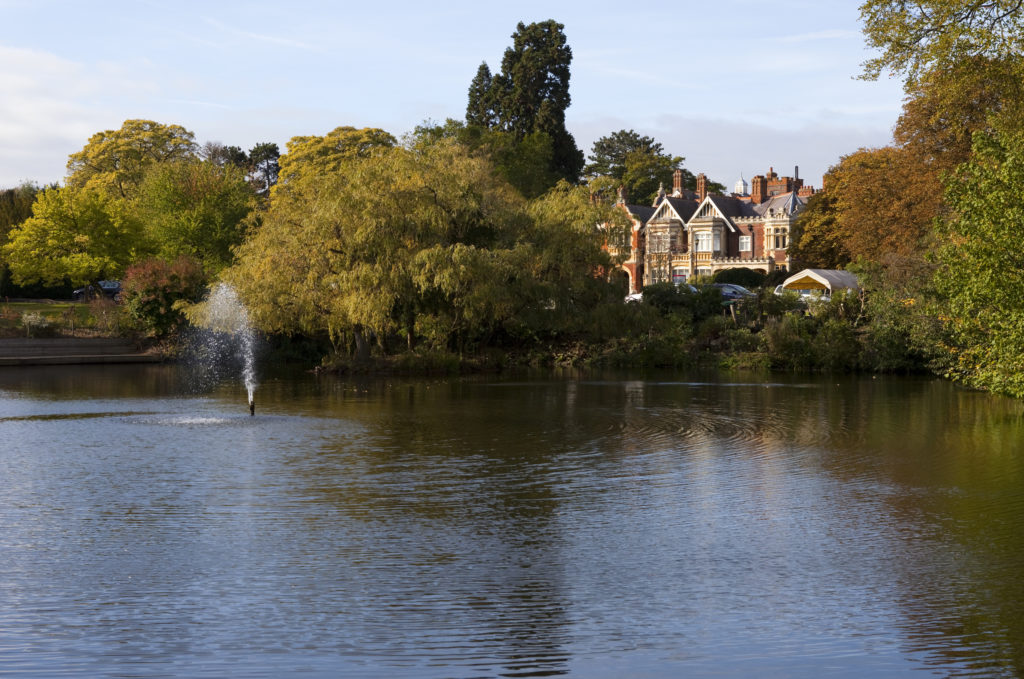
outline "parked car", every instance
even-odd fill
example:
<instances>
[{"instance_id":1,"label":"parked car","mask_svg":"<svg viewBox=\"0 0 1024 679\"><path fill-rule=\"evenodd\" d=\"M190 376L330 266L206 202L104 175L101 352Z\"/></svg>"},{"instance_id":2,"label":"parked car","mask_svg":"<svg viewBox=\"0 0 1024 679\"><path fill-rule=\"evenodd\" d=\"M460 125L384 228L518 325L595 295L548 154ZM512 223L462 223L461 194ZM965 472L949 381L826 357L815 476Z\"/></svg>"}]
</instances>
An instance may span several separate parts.
<instances>
[{"instance_id":1,"label":"parked car","mask_svg":"<svg viewBox=\"0 0 1024 679\"><path fill-rule=\"evenodd\" d=\"M802 301L818 300L827 301L831 298L827 290L793 289L785 289L781 283L774 289L774 294L778 296L782 296L787 292L794 293L798 295Z\"/></svg>"},{"instance_id":2,"label":"parked car","mask_svg":"<svg viewBox=\"0 0 1024 679\"><path fill-rule=\"evenodd\" d=\"M73 299L77 301L83 301L96 298L101 295L113 300L118 300L121 292L121 285L119 281L103 280L98 282L99 289L92 285L88 285L82 288L74 290L72 294Z\"/></svg>"},{"instance_id":3,"label":"parked car","mask_svg":"<svg viewBox=\"0 0 1024 679\"><path fill-rule=\"evenodd\" d=\"M749 297L755 296L755 293L739 285L728 283L714 283L710 286L719 289L724 300L729 301L740 300Z\"/></svg>"},{"instance_id":4,"label":"parked car","mask_svg":"<svg viewBox=\"0 0 1024 679\"><path fill-rule=\"evenodd\" d=\"M693 285L688 283L680 283L675 283L676 288L686 293L696 294L700 291ZM625 303L639 303L643 301L643 293L641 292L628 294L625 298Z\"/></svg>"}]
</instances>

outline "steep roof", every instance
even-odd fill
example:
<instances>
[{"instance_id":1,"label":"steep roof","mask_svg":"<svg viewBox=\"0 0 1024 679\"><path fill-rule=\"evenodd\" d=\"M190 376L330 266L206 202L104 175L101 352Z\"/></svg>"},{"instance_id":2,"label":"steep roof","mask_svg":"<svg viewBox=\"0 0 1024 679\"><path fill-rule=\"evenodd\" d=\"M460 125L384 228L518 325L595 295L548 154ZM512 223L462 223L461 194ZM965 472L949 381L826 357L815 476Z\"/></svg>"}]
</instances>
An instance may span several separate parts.
<instances>
[{"instance_id":1,"label":"steep roof","mask_svg":"<svg viewBox=\"0 0 1024 679\"><path fill-rule=\"evenodd\" d=\"M718 218L724 219L730 231L735 232L737 228L733 220L739 217L756 217L757 214L749 202L734 197L709 194L698 206L694 212L695 216L691 223L699 219Z\"/></svg>"},{"instance_id":2,"label":"steep roof","mask_svg":"<svg viewBox=\"0 0 1024 679\"><path fill-rule=\"evenodd\" d=\"M800 197L796 191L777 195L762 203L753 207L757 215L763 216L767 216L770 210L774 210L777 214L780 213L787 216L792 216L806 204L806 198Z\"/></svg>"},{"instance_id":3,"label":"steep roof","mask_svg":"<svg viewBox=\"0 0 1024 679\"><path fill-rule=\"evenodd\" d=\"M735 197L718 195L712 194L707 197L718 209L723 215L730 218L735 217L748 217L757 216L758 213L754 210L754 206L748 202Z\"/></svg>"},{"instance_id":4,"label":"steep roof","mask_svg":"<svg viewBox=\"0 0 1024 679\"><path fill-rule=\"evenodd\" d=\"M690 219L698 207L698 201L687 198L677 198L669 196L665 200L669 203L684 222Z\"/></svg>"},{"instance_id":5,"label":"steep roof","mask_svg":"<svg viewBox=\"0 0 1024 679\"><path fill-rule=\"evenodd\" d=\"M644 225L655 213L655 208L650 206L627 204L620 204L628 213Z\"/></svg>"}]
</instances>

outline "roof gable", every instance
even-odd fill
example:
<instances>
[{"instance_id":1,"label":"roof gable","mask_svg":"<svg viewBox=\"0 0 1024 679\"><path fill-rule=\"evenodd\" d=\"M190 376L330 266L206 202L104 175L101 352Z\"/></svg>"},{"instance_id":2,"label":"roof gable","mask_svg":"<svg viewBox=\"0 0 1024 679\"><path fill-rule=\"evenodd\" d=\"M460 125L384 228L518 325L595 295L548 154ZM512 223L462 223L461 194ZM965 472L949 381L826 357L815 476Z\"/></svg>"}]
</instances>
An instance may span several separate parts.
<instances>
[{"instance_id":1,"label":"roof gable","mask_svg":"<svg viewBox=\"0 0 1024 679\"><path fill-rule=\"evenodd\" d=\"M647 223L655 213L655 208L647 206L619 203L618 206L627 212L631 217L640 222L641 226Z\"/></svg>"},{"instance_id":2,"label":"roof gable","mask_svg":"<svg viewBox=\"0 0 1024 679\"><path fill-rule=\"evenodd\" d=\"M692 215L697 206L695 201L679 198L666 197L660 203L655 210L653 216L647 221L677 220L685 224Z\"/></svg>"},{"instance_id":3,"label":"roof gable","mask_svg":"<svg viewBox=\"0 0 1024 679\"><path fill-rule=\"evenodd\" d=\"M732 218L737 217L757 216L751 205L744 201L735 198L715 195L708 195L696 210L693 219L708 218L718 218L725 221L730 231L734 232L738 230Z\"/></svg>"}]
</instances>

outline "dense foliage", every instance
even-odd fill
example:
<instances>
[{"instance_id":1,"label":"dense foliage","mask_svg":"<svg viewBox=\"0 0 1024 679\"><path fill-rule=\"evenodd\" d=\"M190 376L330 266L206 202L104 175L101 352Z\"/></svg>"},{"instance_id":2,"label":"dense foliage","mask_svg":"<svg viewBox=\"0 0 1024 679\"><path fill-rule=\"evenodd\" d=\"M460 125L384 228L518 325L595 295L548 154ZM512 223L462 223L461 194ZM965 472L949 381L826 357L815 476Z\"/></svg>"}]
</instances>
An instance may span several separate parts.
<instances>
[{"instance_id":1,"label":"dense foliage","mask_svg":"<svg viewBox=\"0 0 1024 679\"><path fill-rule=\"evenodd\" d=\"M84 285L124 277L122 312L155 337L175 332L187 307L217 278L234 284L262 330L297 346L330 347L334 360L402 357L438 365L479 357L549 362L684 366L702 361L755 369L912 371L927 368L971 385L1024 397L1024 262L1015 240L1024 192L1024 28L1021 2L1008 0L866 0L861 7L865 36L880 55L865 64L865 78L889 71L906 77L906 100L890 147L851 150L827 173L825 189L811 198L795 226L790 253L798 267L849 268L858 274L863 290L819 301L772 293L779 277L736 268L715 277L756 290L756 297L726 303L714 287L648 286L639 303L623 303L625 290L604 245L620 242L630 227L624 212L604 200L622 186L635 202L647 202L682 169L684 187L693 188L694 176L655 139L624 129L595 141L583 186L578 184L584 159L565 127L572 54L560 23L519 24L497 74L482 63L470 85L465 121L427 122L401 139L382 129L338 126L326 134L295 136L282 156L276 144L262 142L249 151L212 141L200 146L182 126L137 119L98 134L69 159L66 184L44 189L29 185L0 192L0 256L16 284Z\"/></svg>"},{"instance_id":2,"label":"dense foliage","mask_svg":"<svg viewBox=\"0 0 1024 679\"><path fill-rule=\"evenodd\" d=\"M124 307L127 314L144 328L159 337L171 333L185 322L183 303L194 303L200 300L205 290L206 278L201 264L197 261L184 256L180 256L172 261L154 258L141 261L126 269L122 286Z\"/></svg>"},{"instance_id":3,"label":"dense foliage","mask_svg":"<svg viewBox=\"0 0 1024 679\"><path fill-rule=\"evenodd\" d=\"M238 263L225 275L241 292L258 323L270 332L327 335L339 348L351 347L356 357L368 358L371 339L384 348L397 339L408 349L423 343L431 348L461 351L492 341L513 342L557 329L564 318L598 301L596 270L607 262L596 225L605 216L589 200L584 189L563 187L529 204L502 179L487 160L446 137L435 143L410 146L375 145L364 153L335 159L319 173L281 178L288 191L277 191L260 229L238 250ZM281 168L291 166L286 155Z\"/></svg>"},{"instance_id":4,"label":"dense foliage","mask_svg":"<svg viewBox=\"0 0 1024 679\"><path fill-rule=\"evenodd\" d=\"M512 35L513 43L504 53L501 72L493 76L485 63L481 65L469 88L466 121L468 125L506 132L518 143L532 135L543 135L550 146L548 169L555 177L572 182L577 181L584 166L584 157L565 125L565 112L571 101L569 86L572 51L567 42L563 25L551 20L526 25L520 22Z\"/></svg>"},{"instance_id":5,"label":"dense foliage","mask_svg":"<svg viewBox=\"0 0 1024 679\"><path fill-rule=\"evenodd\" d=\"M695 176L681 165L685 158L665 153L662 145L650 137L640 135L632 130L619 130L594 142L585 172L595 193L616 193L620 187L625 190L628 197L638 204L651 204L661 186L672 186L674 170L682 169L684 188L692 190L696 188Z\"/></svg>"}]
</instances>

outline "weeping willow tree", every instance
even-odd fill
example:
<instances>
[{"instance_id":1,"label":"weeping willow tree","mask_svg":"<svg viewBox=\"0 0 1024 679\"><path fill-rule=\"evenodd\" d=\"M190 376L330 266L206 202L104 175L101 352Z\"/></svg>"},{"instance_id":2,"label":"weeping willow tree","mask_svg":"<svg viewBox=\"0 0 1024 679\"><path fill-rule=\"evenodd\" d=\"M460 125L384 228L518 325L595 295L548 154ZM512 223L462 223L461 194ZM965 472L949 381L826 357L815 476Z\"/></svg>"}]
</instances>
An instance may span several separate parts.
<instances>
[{"instance_id":1,"label":"weeping willow tree","mask_svg":"<svg viewBox=\"0 0 1024 679\"><path fill-rule=\"evenodd\" d=\"M603 284L595 274L608 266L597 224L606 220L605 210L590 203L584 189L564 185L531 204L501 178L489 161L451 140L408 147L379 144L344 159L335 156L318 169L315 158L277 187L262 224L238 250L238 263L224 275L238 289L261 329L274 333L328 336L339 351L350 346L357 358L368 358L373 338L401 337L408 349L423 343L437 349L464 351L496 338L526 338L595 297L586 290Z\"/></svg>"}]
</instances>

